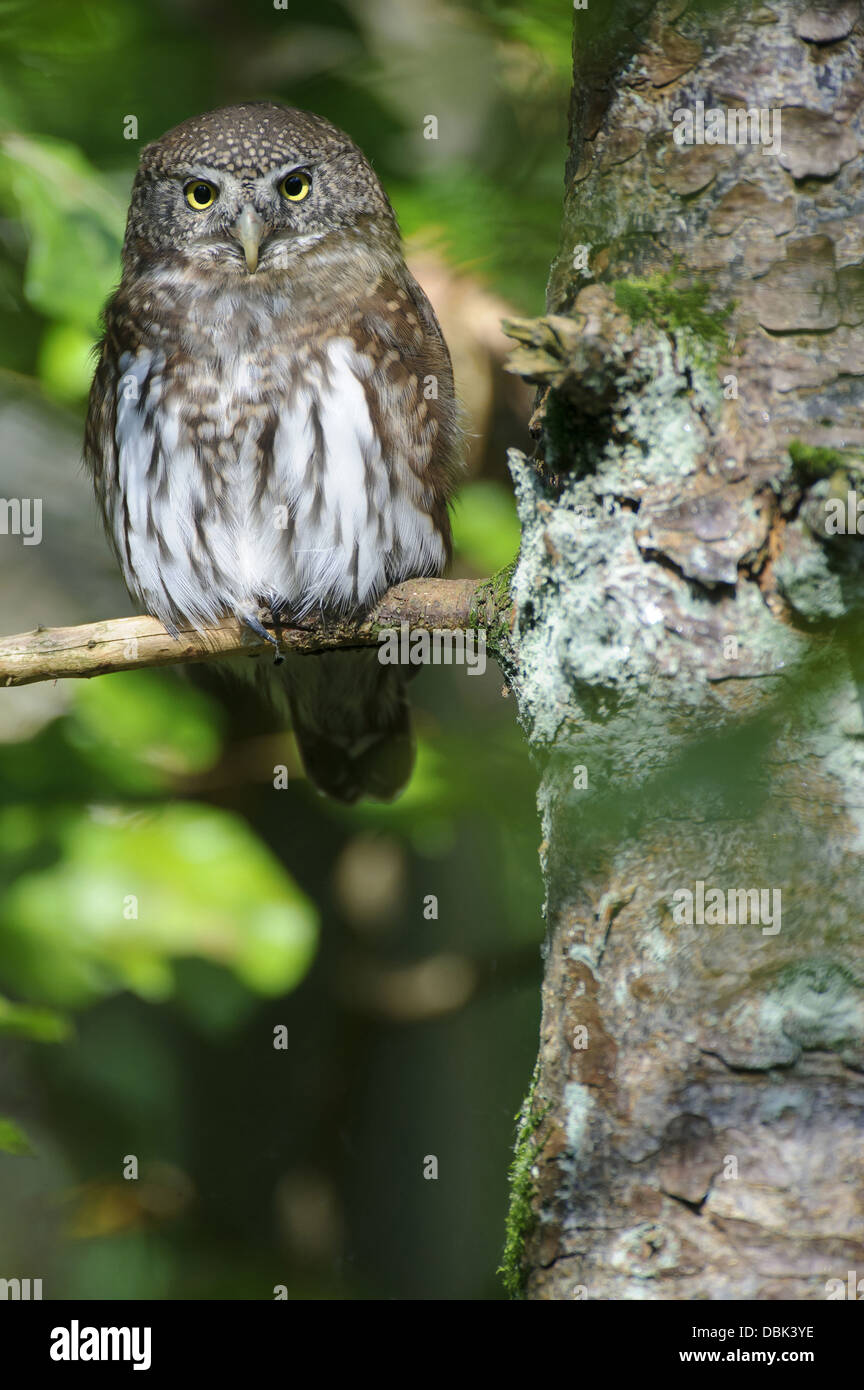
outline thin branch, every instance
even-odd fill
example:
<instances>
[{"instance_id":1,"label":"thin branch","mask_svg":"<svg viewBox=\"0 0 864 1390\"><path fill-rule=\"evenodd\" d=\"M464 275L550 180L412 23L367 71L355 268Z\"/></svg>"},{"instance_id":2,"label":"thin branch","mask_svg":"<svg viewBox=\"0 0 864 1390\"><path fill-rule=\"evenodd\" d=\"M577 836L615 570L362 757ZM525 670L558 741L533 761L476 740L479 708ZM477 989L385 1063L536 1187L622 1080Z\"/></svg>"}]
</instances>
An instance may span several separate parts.
<instances>
[{"instance_id":1,"label":"thin branch","mask_svg":"<svg viewBox=\"0 0 864 1390\"><path fill-rule=\"evenodd\" d=\"M60 678L86 678L131 669L200 662L234 653L273 653L273 646L233 619L226 618L201 630L183 625L174 637L157 618L145 616L109 620L67 628L44 628L0 640L0 686L16 686ZM382 629L398 628L405 621L413 630L484 629L500 621L493 580L410 580L389 590L363 622L276 628L282 650L310 652L375 644Z\"/></svg>"}]
</instances>

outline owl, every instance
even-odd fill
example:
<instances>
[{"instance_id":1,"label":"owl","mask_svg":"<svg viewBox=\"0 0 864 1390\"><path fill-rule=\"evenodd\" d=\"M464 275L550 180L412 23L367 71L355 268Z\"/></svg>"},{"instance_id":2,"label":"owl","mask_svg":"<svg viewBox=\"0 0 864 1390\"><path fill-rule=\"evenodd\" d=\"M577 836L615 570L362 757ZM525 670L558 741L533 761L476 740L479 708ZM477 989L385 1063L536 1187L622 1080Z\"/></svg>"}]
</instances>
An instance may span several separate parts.
<instances>
[{"instance_id":1,"label":"owl","mask_svg":"<svg viewBox=\"0 0 864 1390\"><path fill-rule=\"evenodd\" d=\"M448 507L460 471L461 437L449 354L433 309L404 262L396 216L369 162L346 134L315 114L264 102L227 107L186 121L143 149L131 196L119 287L105 309L83 448L110 541L133 599L172 630L182 621L201 627L229 614L262 636L267 611L285 622L362 615L392 583L441 573L451 553ZM306 773L319 790L339 800L392 799L411 775L413 743L403 672L379 663L375 649L290 655L280 664L240 656L218 664L231 676L251 679L293 726Z\"/></svg>"}]
</instances>

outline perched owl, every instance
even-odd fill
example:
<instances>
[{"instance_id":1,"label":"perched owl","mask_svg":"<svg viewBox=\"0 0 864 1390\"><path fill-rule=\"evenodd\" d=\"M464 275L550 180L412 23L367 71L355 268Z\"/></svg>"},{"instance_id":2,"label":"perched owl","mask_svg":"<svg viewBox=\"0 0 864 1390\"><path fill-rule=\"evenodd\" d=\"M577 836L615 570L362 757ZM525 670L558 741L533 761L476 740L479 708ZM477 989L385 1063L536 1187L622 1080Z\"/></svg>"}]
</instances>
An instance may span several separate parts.
<instances>
[{"instance_id":1,"label":"perched owl","mask_svg":"<svg viewBox=\"0 0 864 1390\"><path fill-rule=\"evenodd\" d=\"M459 471L460 435L449 354L433 310L404 263L395 214L369 162L345 134L313 114L264 102L229 107L186 121L143 150L131 197L120 286L108 304L88 414L84 452L111 540L132 597L169 627L182 619L201 624L231 614L261 634L264 608L286 619L361 614L394 582L442 573L451 549L447 505ZM226 663L266 686L269 699L288 707L307 773L320 790L349 803L364 795L389 800L409 777L414 752L402 672L378 662L375 650L289 656L282 665L241 657Z\"/></svg>"}]
</instances>

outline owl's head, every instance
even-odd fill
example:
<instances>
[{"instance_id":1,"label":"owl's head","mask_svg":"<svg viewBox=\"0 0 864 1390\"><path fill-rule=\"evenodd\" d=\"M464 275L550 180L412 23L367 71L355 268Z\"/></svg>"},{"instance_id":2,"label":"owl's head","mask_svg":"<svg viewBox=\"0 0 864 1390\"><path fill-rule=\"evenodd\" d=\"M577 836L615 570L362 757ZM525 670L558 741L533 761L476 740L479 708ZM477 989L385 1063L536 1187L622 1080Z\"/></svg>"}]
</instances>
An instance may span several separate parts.
<instances>
[{"instance_id":1,"label":"owl's head","mask_svg":"<svg viewBox=\"0 0 864 1390\"><path fill-rule=\"evenodd\" d=\"M180 258L199 269L222 275L239 276L289 269L294 258L318 247L326 253L328 243L344 247L346 235L381 241L384 246L398 246L398 230L393 210L372 168L357 146L334 125L310 113L265 102L223 108L186 121L143 149L131 199L124 249L126 267Z\"/></svg>"}]
</instances>

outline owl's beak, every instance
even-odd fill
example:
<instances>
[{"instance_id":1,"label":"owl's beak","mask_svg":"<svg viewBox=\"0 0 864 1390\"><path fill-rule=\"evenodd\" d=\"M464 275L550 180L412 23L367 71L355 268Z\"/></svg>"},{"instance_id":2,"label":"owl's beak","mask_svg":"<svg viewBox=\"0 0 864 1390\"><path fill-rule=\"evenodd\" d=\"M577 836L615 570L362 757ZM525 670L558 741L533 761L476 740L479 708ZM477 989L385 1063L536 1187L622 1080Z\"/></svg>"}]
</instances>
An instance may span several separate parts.
<instances>
[{"instance_id":1,"label":"owl's beak","mask_svg":"<svg viewBox=\"0 0 864 1390\"><path fill-rule=\"evenodd\" d=\"M260 244L265 231L265 225L262 219L251 204L247 204L243 209L238 219L231 230L233 235L240 243L243 249L247 268L250 273L254 273L257 269Z\"/></svg>"}]
</instances>

